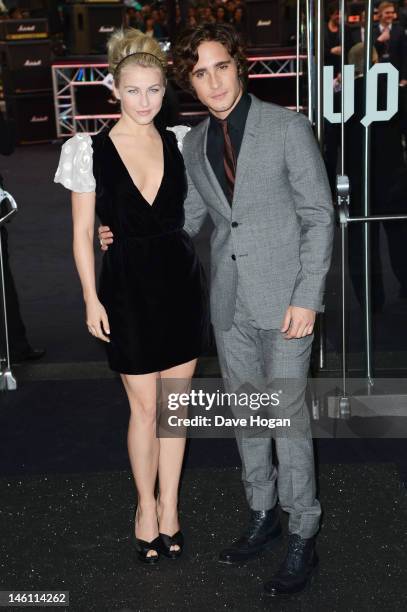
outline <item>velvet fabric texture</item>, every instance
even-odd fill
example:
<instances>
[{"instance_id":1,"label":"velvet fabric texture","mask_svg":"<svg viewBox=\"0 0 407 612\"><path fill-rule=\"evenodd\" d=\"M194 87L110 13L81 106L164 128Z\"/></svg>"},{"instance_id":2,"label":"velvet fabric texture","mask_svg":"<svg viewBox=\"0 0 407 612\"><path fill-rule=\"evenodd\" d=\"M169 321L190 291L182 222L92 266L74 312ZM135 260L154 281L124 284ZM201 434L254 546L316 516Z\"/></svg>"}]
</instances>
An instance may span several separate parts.
<instances>
[{"instance_id":1,"label":"velvet fabric texture","mask_svg":"<svg viewBox=\"0 0 407 612\"><path fill-rule=\"evenodd\" d=\"M96 180L96 212L102 224L109 226L113 232L114 242L104 254L97 295L107 311L110 327L110 343L105 343L111 370L127 374L142 374L159 371L187 362L199 356L207 348L209 339L209 311L207 287L203 269L198 259L191 239L184 229L184 203L187 187L184 163L174 133L160 129L164 153L164 175L158 192L152 206L145 200L132 180L107 130L92 137L93 151L93 173Z\"/></svg>"}]
</instances>

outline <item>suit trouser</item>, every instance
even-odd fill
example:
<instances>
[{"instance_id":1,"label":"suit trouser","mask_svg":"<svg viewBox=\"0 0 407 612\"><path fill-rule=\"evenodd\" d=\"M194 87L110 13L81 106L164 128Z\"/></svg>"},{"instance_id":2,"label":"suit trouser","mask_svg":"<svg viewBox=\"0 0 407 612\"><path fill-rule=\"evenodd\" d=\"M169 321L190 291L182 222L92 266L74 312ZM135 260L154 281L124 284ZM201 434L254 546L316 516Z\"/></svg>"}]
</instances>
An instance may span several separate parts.
<instances>
[{"instance_id":1,"label":"suit trouser","mask_svg":"<svg viewBox=\"0 0 407 612\"><path fill-rule=\"evenodd\" d=\"M274 390L282 391L280 406L274 416L291 418L296 424L296 431L280 431L274 436L279 469L272 462L272 436L270 431L255 435L253 429L236 428L236 438L242 462L242 477L249 506L254 510L268 510L276 504L278 499L283 510L289 513L289 532L298 534L305 539L311 537L318 531L321 508L316 496L315 470L312 438L308 411L305 402L306 385L313 336L287 341L278 329L259 329L248 309L243 292L239 282L233 326L227 331L214 328L221 371L228 391L232 392L247 385L263 392Z\"/></svg>"}]
</instances>

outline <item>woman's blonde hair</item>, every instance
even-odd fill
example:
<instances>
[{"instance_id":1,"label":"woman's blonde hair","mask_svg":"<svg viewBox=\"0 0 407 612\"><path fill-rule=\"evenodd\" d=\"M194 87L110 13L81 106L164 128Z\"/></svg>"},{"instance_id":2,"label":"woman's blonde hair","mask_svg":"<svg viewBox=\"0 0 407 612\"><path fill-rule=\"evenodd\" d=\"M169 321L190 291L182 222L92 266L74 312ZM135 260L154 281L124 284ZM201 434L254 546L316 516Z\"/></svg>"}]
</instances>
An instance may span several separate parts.
<instances>
[{"instance_id":1,"label":"woman's blonde hair","mask_svg":"<svg viewBox=\"0 0 407 612\"><path fill-rule=\"evenodd\" d=\"M116 86L120 80L120 75L123 68L130 65L139 65L145 67L156 67L161 69L165 85L166 79L166 74L167 60L165 52L162 50L157 40L146 35L142 32L134 28L122 28L114 31L107 41L109 71L113 75Z\"/></svg>"}]
</instances>

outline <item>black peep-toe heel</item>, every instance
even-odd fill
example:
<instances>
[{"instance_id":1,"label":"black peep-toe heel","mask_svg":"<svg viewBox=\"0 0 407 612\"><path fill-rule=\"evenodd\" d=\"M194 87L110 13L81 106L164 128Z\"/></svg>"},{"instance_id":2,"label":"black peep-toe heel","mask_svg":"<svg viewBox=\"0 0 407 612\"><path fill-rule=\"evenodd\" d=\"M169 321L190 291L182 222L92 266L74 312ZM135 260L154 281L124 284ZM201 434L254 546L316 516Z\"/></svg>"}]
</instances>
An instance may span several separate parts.
<instances>
[{"instance_id":1,"label":"black peep-toe heel","mask_svg":"<svg viewBox=\"0 0 407 612\"><path fill-rule=\"evenodd\" d=\"M163 533L159 533L159 537L161 542L161 546L160 550L165 556L171 559L176 559L180 557L183 551L184 541L184 537L181 531L178 531L172 536ZM171 550L171 546L175 545L179 546L179 549Z\"/></svg>"},{"instance_id":2,"label":"black peep-toe heel","mask_svg":"<svg viewBox=\"0 0 407 612\"><path fill-rule=\"evenodd\" d=\"M160 535L150 542L145 541L134 536L133 541L134 546L137 552L137 556L139 561L145 564L152 565L158 563L159 559L160 552L161 546L161 540ZM148 552L154 550L157 554L148 556Z\"/></svg>"},{"instance_id":3,"label":"black peep-toe heel","mask_svg":"<svg viewBox=\"0 0 407 612\"><path fill-rule=\"evenodd\" d=\"M151 565L158 563L159 558L160 554L161 544L161 539L159 535L154 539L150 542L137 538L134 532L134 522L133 524L132 543L137 553L138 560L142 563L146 564ZM133 517L133 521L135 520L137 511L137 505L134 509ZM154 550L157 554L148 556L148 551Z\"/></svg>"}]
</instances>

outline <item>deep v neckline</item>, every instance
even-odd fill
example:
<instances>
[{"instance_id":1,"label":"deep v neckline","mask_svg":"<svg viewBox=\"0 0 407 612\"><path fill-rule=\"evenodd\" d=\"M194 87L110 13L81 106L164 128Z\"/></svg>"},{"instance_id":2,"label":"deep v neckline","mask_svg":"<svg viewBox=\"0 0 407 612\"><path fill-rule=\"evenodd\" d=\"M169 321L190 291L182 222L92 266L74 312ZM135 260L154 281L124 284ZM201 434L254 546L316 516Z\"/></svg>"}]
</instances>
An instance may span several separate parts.
<instances>
[{"instance_id":1,"label":"deep v neckline","mask_svg":"<svg viewBox=\"0 0 407 612\"><path fill-rule=\"evenodd\" d=\"M113 148L131 183L145 203L151 208L154 206L158 197L164 182L165 175L166 169L166 149L163 137L159 131L158 131L162 144L163 166L163 171L162 178L155 196L151 203L144 197L141 191L137 185L134 181L115 144L110 136L110 130L107 133L108 140L110 141Z\"/></svg>"}]
</instances>

